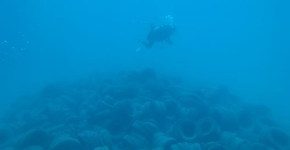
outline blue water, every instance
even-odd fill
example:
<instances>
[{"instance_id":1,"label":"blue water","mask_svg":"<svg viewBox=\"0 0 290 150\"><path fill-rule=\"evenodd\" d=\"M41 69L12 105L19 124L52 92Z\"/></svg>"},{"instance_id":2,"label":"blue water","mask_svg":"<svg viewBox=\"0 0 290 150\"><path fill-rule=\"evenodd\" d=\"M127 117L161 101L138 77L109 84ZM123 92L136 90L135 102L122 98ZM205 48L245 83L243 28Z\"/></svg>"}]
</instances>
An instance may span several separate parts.
<instances>
[{"instance_id":1,"label":"blue water","mask_svg":"<svg viewBox=\"0 0 290 150\"><path fill-rule=\"evenodd\" d=\"M66 80L72 81L95 73L103 75L109 75L126 70L141 69L146 67L153 68L159 73L181 77L187 82L193 84L197 83L207 85L228 85L243 101L255 102L265 104L271 108L276 119L286 126L290 124L289 120L290 62L290 29L289 10L290 2L285 0L276 1L266 0L239 0L235 1L227 0L207 0L199 1L183 0L179 1L171 0L166 1L144 0L127 0L123 1L111 0L107 1L79 0L50 0L45 1L23 0L11 0L7 1L1 0L0 5L0 97L3 110L19 97L23 95L37 93L41 88L50 83ZM173 15L177 29L173 37L174 45L156 45L151 49L143 49L137 54L136 50L140 45L137 39L145 39L150 27L140 24L144 22L159 24L165 22L165 15Z\"/></svg>"}]
</instances>

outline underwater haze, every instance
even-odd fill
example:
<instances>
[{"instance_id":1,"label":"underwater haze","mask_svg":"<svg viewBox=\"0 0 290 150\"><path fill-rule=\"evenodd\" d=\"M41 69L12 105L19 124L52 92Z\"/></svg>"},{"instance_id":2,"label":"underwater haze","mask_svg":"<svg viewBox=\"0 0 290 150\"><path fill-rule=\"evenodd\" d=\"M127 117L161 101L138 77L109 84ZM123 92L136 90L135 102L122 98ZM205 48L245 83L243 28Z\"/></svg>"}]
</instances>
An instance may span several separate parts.
<instances>
[{"instance_id":1,"label":"underwater haze","mask_svg":"<svg viewBox=\"0 0 290 150\"><path fill-rule=\"evenodd\" d=\"M59 150L69 148L76 150L129 149L152 149L178 150L197 149L213 150L216 145L206 144L214 142L224 145L221 149L257 149L257 145L244 148L229 147L229 143L221 142L225 131L238 134L239 138L245 140L257 138L254 143L259 143L260 149L286 149L290 147L290 128L289 92L290 88L290 36L289 1L283 0L274 1L268 0L166 0L127 0L123 1L113 0L104 1L82 0L1 0L0 5L0 113L6 119L2 124L20 122L21 129L0 138L0 148L20 150L31 148L40 149ZM267 121L265 130L259 132L255 135L268 135L266 139L247 134L251 129L239 126L237 122L230 125L214 117L217 105L230 112L228 108L246 109L240 103L259 105L264 108L259 115L271 111L271 119ZM155 43L152 48L143 47L138 40L145 40L151 28L146 23L157 25L166 23L168 14L173 17L176 30L172 37L173 44L163 43ZM106 116L96 116L107 109L99 106L88 112L99 100L106 101L109 96L115 109L115 102L125 101L125 105L132 105L133 110L140 109L140 115L130 114L133 120L123 118L125 124L103 118L122 118L113 113ZM162 113L159 109L159 102L166 107L173 102L184 110L190 104L199 112L207 112L206 117L198 113L193 118L189 115L177 115L160 123L160 114L172 112L168 110ZM203 137L183 126L200 126L201 122L209 118L216 121L220 129L209 137ZM110 142L97 145L88 142L88 131L97 132L96 126L105 130ZM73 103L82 107L75 108L70 113L63 115L64 111L48 111L51 102L59 107ZM62 124L61 120L53 120L50 113L62 114L65 120L73 113L75 118ZM133 140L132 132L146 138L150 144L128 142ZM70 139L63 145L56 142L64 128ZM29 134L31 130L36 133L21 141L11 142L10 135L17 137ZM42 112L46 119L34 118L26 114L29 109L34 112ZM155 145L151 136L162 136L168 136L164 143ZM195 87L208 87L210 91L204 93L197 99ZM140 128L157 125L151 135L144 135L147 130ZM232 100L225 102L219 98L213 99L212 92ZM224 118L239 118L240 113L235 111L236 116L221 113ZM103 87L104 84L120 88L118 92ZM96 93L93 102L87 98L90 92ZM121 129L130 126L133 121L133 129L128 132ZM268 132L277 132L278 136L269 138ZM27 120L40 119L39 123L27 123ZM74 126L72 131L58 124ZM246 123L251 115L242 113ZM88 91L74 98L73 93L82 93L79 91ZM158 122L148 124L148 117ZM40 136L48 141L34 141ZM62 100L64 95L75 100ZM118 111L113 109L115 113L126 108L118 106ZM7 114L14 115L14 119L7 119ZM168 93L172 98L164 100ZM112 135L120 130L123 134ZM101 87L107 89L97 93ZM159 80L160 78L166 80L166 84ZM149 116L148 111L157 114ZM41 126L41 131L33 131ZM26 118L21 122L19 116ZM0 133L4 134L1 129L7 129L1 126ZM149 99L140 99L140 95ZM233 98L228 95L234 95L239 98ZM122 88L126 84L125 93ZM122 124L118 128L115 123ZM51 131L53 127L60 129ZM247 113L254 113L247 109ZM256 111L263 109L258 107Z\"/></svg>"}]
</instances>

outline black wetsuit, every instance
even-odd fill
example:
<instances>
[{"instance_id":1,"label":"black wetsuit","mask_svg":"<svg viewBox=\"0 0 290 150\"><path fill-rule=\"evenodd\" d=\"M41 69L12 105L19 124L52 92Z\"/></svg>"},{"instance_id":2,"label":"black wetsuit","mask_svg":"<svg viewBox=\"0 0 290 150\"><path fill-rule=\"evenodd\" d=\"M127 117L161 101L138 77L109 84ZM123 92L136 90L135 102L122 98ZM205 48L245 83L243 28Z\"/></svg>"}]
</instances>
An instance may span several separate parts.
<instances>
[{"instance_id":1,"label":"black wetsuit","mask_svg":"<svg viewBox=\"0 0 290 150\"><path fill-rule=\"evenodd\" d=\"M154 44L156 42L164 42L164 41L170 44L172 44L173 43L170 38L173 33L175 32L175 27L171 25L167 24L163 25L161 25L156 27L152 25L151 26L151 30L149 34L147 36L147 42L141 41L142 44L147 48L151 48Z\"/></svg>"}]
</instances>

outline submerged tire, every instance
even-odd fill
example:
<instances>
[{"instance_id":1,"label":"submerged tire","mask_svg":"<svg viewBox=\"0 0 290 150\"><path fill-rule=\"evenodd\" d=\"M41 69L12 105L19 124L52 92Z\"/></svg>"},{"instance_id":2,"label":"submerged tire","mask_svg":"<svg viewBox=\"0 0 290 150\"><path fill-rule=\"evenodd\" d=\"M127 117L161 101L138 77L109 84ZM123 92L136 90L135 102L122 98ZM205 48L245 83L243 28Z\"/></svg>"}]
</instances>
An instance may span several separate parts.
<instances>
[{"instance_id":1,"label":"submerged tire","mask_svg":"<svg viewBox=\"0 0 290 150\"><path fill-rule=\"evenodd\" d=\"M99 130L97 131L86 131L78 135L78 139L81 144L82 145L83 145L85 149L89 149L89 150L97 147L101 147L106 146L111 147L112 145L111 137L110 137L109 133L105 130Z\"/></svg>"},{"instance_id":2,"label":"submerged tire","mask_svg":"<svg viewBox=\"0 0 290 150\"><path fill-rule=\"evenodd\" d=\"M205 145L203 149L204 150L231 150L229 148L224 145L221 144L217 142L210 142L206 144Z\"/></svg>"},{"instance_id":3,"label":"submerged tire","mask_svg":"<svg viewBox=\"0 0 290 150\"><path fill-rule=\"evenodd\" d=\"M254 128L254 126L255 126L257 122L256 119L251 111L244 109L240 110L237 113L237 121L240 129L248 130Z\"/></svg>"},{"instance_id":4,"label":"submerged tire","mask_svg":"<svg viewBox=\"0 0 290 150\"><path fill-rule=\"evenodd\" d=\"M178 106L179 108L177 101L169 99L170 100L166 100L164 103L166 111L166 119L169 120L174 120L172 119L176 118L176 116L178 112Z\"/></svg>"},{"instance_id":5,"label":"submerged tire","mask_svg":"<svg viewBox=\"0 0 290 150\"><path fill-rule=\"evenodd\" d=\"M16 145L16 148L19 149L24 149L28 147L34 146L38 146L43 148L47 148L50 142L51 142L51 138L49 134L44 130L40 129L35 129L28 132L21 136Z\"/></svg>"},{"instance_id":6,"label":"submerged tire","mask_svg":"<svg viewBox=\"0 0 290 150\"><path fill-rule=\"evenodd\" d=\"M121 146L120 149L126 149L130 150L137 149L144 149L149 148L150 142L145 139L145 138L141 136L131 135L126 135L122 138L121 142Z\"/></svg>"},{"instance_id":7,"label":"submerged tire","mask_svg":"<svg viewBox=\"0 0 290 150\"><path fill-rule=\"evenodd\" d=\"M69 137L60 137L56 139L55 139L50 146L49 150L82 150L82 148L80 142L76 139Z\"/></svg>"},{"instance_id":8,"label":"submerged tire","mask_svg":"<svg viewBox=\"0 0 290 150\"><path fill-rule=\"evenodd\" d=\"M174 150L201 150L200 144L196 143L190 143L184 142L182 143L178 143L171 146L171 149Z\"/></svg>"},{"instance_id":9,"label":"submerged tire","mask_svg":"<svg viewBox=\"0 0 290 150\"><path fill-rule=\"evenodd\" d=\"M173 138L168 136L161 132L159 132L155 134L154 142L153 146L156 147L162 148L165 149L170 149L170 148L172 145L177 143L177 140Z\"/></svg>"},{"instance_id":10,"label":"submerged tire","mask_svg":"<svg viewBox=\"0 0 290 150\"><path fill-rule=\"evenodd\" d=\"M266 145L259 143L252 143L247 146L247 150L276 150ZM242 148L241 150L243 150Z\"/></svg>"},{"instance_id":11,"label":"submerged tire","mask_svg":"<svg viewBox=\"0 0 290 150\"><path fill-rule=\"evenodd\" d=\"M129 125L122 120L123 119L115 118L117 119L112 119L105 124L105 127L110 134L113 139L119 139L123 137L126 133L128 126Z\"/></svg>"},{"instance_id":12,"label":"submerged tire","mask_svg":"<svg viewBox=\"0 0 290 150\"><path fill-rule=\"evenodd\" d=\"M282 149L288 147L290 143L290 138L289 134L284 131L283 130L279 128L276 128L272 127L274 128L269 128L265 130L263 135L262 136L262 142L263 140L264 144L269 145L269 146L274 148L275 149Z\"/></svg>"},{"instance_id":13,"label":"submerged tire","mask_svg":"<svg viewBox=\"0 0 290 150\"><path fill-rule=\"evenodd\" d=\"M201 132L200 137L200 141L205 142L210 142L219 140L221 136L221 133L219 125L217 124L215 120L209 117L205 117L207 118L203 118L198 121L197 125Z\"/></svg>"},{"instance_id":14,"label":"submerged tire","mask_svg":"<svg viewBox=\"0 0 290 150\"><path fill-rule=\"evenodd\" d=\"M157 131L158 133L158 129L154 122L146 121L141 121L137 120L133 123L131 133L135 135L141 136L145 138L146 140L150 141L150 142L154 140L154 136Z\"/></svg>"},{"instance_id":15,"label":"submerged tire","mask_svg":"<svg viewBox=\"0 0 290 150\"><path fill-rule=\"evenodd\" d=\"M188 142L192 142L196 140L199 136L200 132L200 130L196 124L192 121L188 119L180 119L182 120L178 120L172 127L170 132L172 136L179 140L185 141Z\"/></svg>"}]
</instances>

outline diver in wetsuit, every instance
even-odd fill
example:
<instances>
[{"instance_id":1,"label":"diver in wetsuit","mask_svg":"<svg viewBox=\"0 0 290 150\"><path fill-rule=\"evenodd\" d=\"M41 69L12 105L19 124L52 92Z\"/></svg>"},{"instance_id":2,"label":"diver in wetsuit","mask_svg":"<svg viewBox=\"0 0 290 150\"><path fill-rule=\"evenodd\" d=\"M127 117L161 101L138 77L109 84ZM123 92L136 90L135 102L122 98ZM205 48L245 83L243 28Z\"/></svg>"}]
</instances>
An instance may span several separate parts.
<instances>
[{"instance_id":1,"label":"diver in wetsuit","mask_svg":"<svg viewBox=\"0 0 290 150\"><path fill-rule=\"evenodd\" d=\"M171 40L171 35L173 35L176 29L172 22L168 23L159 26L155 26L151 24L151 29L148 35L147 36L147 41L141 41L140 39L141 44L147 48L152 48L155 42L165 42L171 45L173 42ZM168 15L169 16L166 16L167 19L171 19L172 21L172 17Z\"/></svg>"},{"instance_id":2,"label":"diver in wetsuit","mask_svg":"<svg viewBox=\"0 0 290 150\"><path fill-rule=\"evenodd\" d=\"M145 46L147 48L151 48L154 44L156 42L167 42L169 44L173 44L173 43L170 38L173 33L175 32L176 28L176 27L169 24L166 24L155 27L154 25L151 25L151 30L147 36L147 42L143 41L140 41L144 47Z\"/></svg>"}]
</instances>

